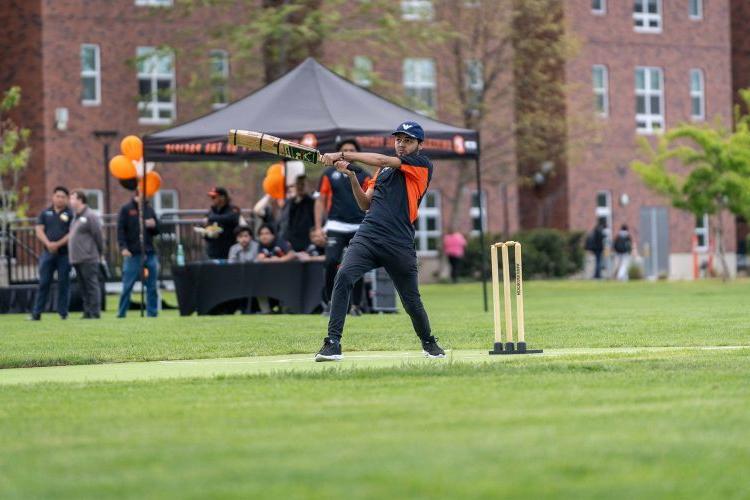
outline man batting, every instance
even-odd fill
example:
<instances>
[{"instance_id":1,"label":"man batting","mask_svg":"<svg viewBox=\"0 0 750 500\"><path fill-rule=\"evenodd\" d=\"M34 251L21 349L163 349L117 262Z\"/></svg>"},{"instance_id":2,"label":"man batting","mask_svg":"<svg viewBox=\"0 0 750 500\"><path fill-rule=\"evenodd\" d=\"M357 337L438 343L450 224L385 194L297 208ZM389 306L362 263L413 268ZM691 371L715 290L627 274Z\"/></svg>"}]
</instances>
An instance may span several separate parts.
<instances>
[{"instance_id":1,"label":"man batting","mask_svg":"<svg viewBox=\"0 0 750 500\"><path fill-rule=\"evenodd\" d=\"M334 165L338 171L349 177L357 203L367 214L350 244L334 282L327 336L322 347L315 357L315 361L337 361L342 359L340 342L353 286L367 271L383 266L389 274L422 344L424 356L442 359L446 354L431 334L430 323L419 294L417 261L414 247L415 227L419 205L427 190L432 174L433 167L430 161L421 151L425 132L417 122L406 121L394 131L396 157L374 153L342 152L325 154L322 161L327 165ZM374 178L362 189L354 172L346 168L354 161L377 168Z\"/></svg>"}]
</instances>

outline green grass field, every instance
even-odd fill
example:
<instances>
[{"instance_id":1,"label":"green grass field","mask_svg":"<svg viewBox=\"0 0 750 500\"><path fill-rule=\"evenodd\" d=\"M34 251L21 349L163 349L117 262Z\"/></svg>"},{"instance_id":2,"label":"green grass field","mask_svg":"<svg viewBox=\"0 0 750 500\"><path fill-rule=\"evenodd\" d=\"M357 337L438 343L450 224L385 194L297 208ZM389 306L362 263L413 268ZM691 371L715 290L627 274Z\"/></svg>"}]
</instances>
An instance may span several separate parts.
<instances>
[{"instance_id":1,"label":"green grass field","mask_svg":"<svg viewBox=\"0 0 750 500\"><path fill-rule=\"evenodd\" d=\"M422 290L436 336L458 353L449 359L421 361L413 357L419 348L405 314L350 319L343 344L349 360L322 367L304 359L318 348L325 328L324 318L293 316L179 317L172 311L155 320L106 318L100 322L65 321L48 314L41 323L29 323L21 316L0 317L0 388L0 498L521 498L750 498L745 472L750 461L750 282L650 283L530 282L526 285L527 339L532 347L545 348L544 356L490 358L480 353L491 346L491 316L482 311L479 285L428 285ZM392 351L386 359L367 360L368 351ZM107 382L109 375L128 372L130 379ZM200 374L223 364L234 367ZM245 356L248 360L209 360ZM206 360L166 363L158 360Z\"/></svg>"}]
</instances>

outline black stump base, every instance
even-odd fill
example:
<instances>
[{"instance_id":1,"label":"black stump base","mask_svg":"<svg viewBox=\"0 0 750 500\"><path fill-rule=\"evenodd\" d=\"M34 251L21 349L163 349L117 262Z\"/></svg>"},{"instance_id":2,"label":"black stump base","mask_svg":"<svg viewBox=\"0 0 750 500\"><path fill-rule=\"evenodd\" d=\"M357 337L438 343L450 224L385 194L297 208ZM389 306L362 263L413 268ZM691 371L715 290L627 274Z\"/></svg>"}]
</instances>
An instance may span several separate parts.
<instances>
[{"instance_id":1,"label":"black stump base","mask_svg":"<svg viewBox=\"0 0 750 500\"><path fill-rule=\"evenodd\" d=\"M544 352L541 349L537 350L527 349L527 346L525 342L519 342L515 344L511 342L504 343L500 342L495 342L493 346L493 350L488 351L490 355L501 355L524 354L534 354Z\"/></svg>"}]
</instances>

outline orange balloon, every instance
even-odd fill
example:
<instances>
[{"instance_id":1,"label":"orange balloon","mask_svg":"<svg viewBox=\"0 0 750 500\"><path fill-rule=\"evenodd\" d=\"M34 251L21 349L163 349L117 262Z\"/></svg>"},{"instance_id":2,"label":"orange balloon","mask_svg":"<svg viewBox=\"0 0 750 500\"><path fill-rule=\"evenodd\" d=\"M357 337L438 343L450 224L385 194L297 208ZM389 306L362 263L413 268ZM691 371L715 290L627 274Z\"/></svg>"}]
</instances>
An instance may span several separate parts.
<instances>
[{"instance_id":1,"label":"orange balloon","mask_svg":"<svg viewBox=\"0 0 750 500\"><path fill-rule=\"evenodd\" d=\"M136 177L136 169L131 160L127 157L123 155L117 155L110 160L109 169L113 176L119 179L128 179Z\"/></svg>"},{"instance_id":2,"label":"orange balloon","mask_svg":"<svg viewBox=\"0 0 750 500\"><path fill-rule=\"evenodd\" d=\"M120 146L122 154L134 161L139 161L143 156L143 143L139 137L131 135L124 138L121 142Z\"/></svg>"},{"instance_id":3,"label":"orange balloon","mask_svg":"<svg viewBox=\"0 0 750 500\"><path fill-rule=\"evenodd\" d=\"M267 171L266 176L263 182L263 188L265 193L276 199L284 199L286 192L284 184L283 166L281 163L277 163L270 166Z\"/></svg>"},{"instance_id":4,"label":"orange balloon","mask_svg":"<svg viewBox=\"0 0 750 500\"><path fill-rule=\"evenodd\" d=\"M146 197L149 198L156 194L159 190L161 185L162 180L160 175L156 171L148 172L145 178L146 188ZM138 184L138 188L139 192L142 192L144 179L140 179Z\"/></svg>"}]
</instances>

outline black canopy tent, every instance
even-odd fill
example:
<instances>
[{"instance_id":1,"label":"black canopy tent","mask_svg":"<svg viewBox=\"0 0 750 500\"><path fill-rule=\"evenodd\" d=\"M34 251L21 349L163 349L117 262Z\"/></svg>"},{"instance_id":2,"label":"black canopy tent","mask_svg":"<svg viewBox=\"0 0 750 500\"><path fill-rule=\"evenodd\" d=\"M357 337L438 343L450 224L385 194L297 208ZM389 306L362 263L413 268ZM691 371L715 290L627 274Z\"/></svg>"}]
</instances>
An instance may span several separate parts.
<instances>
[{"instance_id":1,"label":"black canopy tent","mask_svg":"<svg viewBox=\"0 0 750 500\"><path fill-rule=\"evenodd\" d=\"M475 161L477 190L482 193L479 163L479 135L477 131L456 127L427 117L389 101L344 79L309 57L298 66L270 84L218 110L181 125L143 137L144 161L155 162L218 161L240 161L260 158L260 154L227 144L227 132L232 128L259 131L317 148L324 152L334 151L336 142L343 138L355 138L366 151L393 154L393 141L391 133L399 123L408 120L418 121L425 130L424 150L432 159L471 159ZM484 306L487 311L486 278L482 270ZM483 230L480 224L484 268L486 254ZM482 207L479 203L480 220L483 220Z\"/></svg>"}]
</instances>

